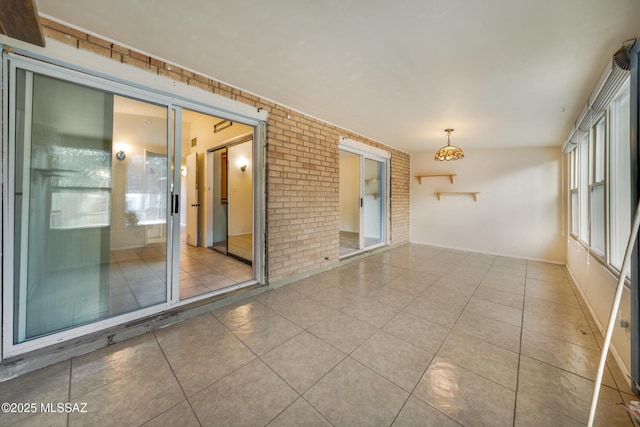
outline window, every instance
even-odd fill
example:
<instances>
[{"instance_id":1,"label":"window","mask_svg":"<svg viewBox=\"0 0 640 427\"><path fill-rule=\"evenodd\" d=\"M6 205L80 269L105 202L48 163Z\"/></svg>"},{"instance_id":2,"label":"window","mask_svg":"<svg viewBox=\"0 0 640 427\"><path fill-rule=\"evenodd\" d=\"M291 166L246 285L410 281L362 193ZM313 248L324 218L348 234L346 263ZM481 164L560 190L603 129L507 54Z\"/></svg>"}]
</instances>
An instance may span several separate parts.
<instances>
[{"instance_id":1,"label":"window","mask_svg":"<svg viewBox=\"0 0 640 427\"><path fill-rule=\"evenodd\" d=\"M627 81L602 114L588 128L588 132L582 136L569 157L570 229L571 235L590 248L592 253L602 258L613 270L620 271L631 227L632 210L631 206L630 145L630 86Z\"/></svg>"},{"instance_id":2,"label":"window","mask_svg":"<svg viewBox=\"0 0 640 427\"><path fill-rule=\"evenodd\" d=\"M571 234L575 237L577 237L579 232L579 203L578 180L579 165L578 160L578 150L573 150L570 154L570 192L571 198L570 202L571 216Z\"/></svg>"},{"instance_id":3,"label":"window","mask_svg":"<svg viewBox=\"0 0 640 427\"><path fill-rule=\"evenodd\" d=\"M590 137L589 144L590 163L589 184L590 226L590 245L597 254L604 257L605 251L605 181L604 177L605 165L606 123L605 116L602 116L593 127Z\"/></svg>"},{"instance_id":4,"label":"window","mask_svg":"<svg viewBox=\"0 0 640 427\"><path fill-rule=\"evenodd\" d=\"M589 243L589 235L588 188L588 135L585 135L577 148L579 158L578 179L578 186L580 210L579 221L579 237L582 242L588 245Z\"/></svg>"},{"instance_id":5,"label":"window","mask_svg":"<svg viewBox=\"0 0 640 427\"><path fill-rule=\"evenodd\" d=\"M620 94L612 103L611 108L610 157L612 166L609 170L609 224L610 246L609 262L617 271L621 269L630 230L631 223L630 152L630 98L629 85L625 85Z\"/></svg>"}]
</instances>

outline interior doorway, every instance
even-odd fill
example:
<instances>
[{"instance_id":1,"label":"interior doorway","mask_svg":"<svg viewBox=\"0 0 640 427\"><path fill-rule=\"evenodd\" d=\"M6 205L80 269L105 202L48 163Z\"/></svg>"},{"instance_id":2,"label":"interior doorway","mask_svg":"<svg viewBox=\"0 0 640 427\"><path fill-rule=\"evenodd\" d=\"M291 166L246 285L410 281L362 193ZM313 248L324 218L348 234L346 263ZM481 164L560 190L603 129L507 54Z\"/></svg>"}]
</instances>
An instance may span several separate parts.
<instances>
[{"instance_id":1,"label":"interior doorway","mask_svg":"<svg viewBox=\"0 0 640 427\"><path fill-rule=\"evenodd\" d=\"M181 223L179 297L183 300L215 292L255 279L253 264L253 175L253 127L195 111L183 109L181 124L182 171L181 192L186 196ZM240 238L244 239L240 245L236 243ZM240 165L241 157L245 163Z\"/></svg>"},{"instance_id":2,"label":"interior doorway","mask_svg":"<svg viewBox=\"0 0 640 427\"><path fill-rule=\"evenodd\" d=\"M251 166L253 162L253 136L249 134L241 136L230 141L223 147L213 150L209 155L212 159L213 188L211 225L213 230L213 240L211 248L223 254L234 258L252 266L253 256L253 171Z\"/></svg>"}]
</instances>

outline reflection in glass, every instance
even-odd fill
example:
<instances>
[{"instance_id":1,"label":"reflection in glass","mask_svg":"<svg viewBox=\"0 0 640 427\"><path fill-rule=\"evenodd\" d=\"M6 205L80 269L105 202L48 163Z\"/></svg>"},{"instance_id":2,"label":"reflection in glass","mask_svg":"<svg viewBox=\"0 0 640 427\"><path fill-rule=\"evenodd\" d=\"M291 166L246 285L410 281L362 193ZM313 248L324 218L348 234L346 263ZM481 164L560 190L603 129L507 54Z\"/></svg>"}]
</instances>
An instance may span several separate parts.
<instances>
[{"instance_id":1,"label":"reflection in glass","mask_svg":"<svg viewBox=\"0 0 640 427\"><path fill-rule=\"evenodd\" d=\"M228 159L227 176L228 188L228 222L227 227L228 241L227 248L228 254L251 264L253 257L253 177L251 164L252 160L253 142L250 140L245 142L229 146L227 150Z\"/></svg>"},{"instance_id":2,"label":"reflection in glass","mask_svg":"<svg viewBox=\"0 0 640 427\"><path fill-rule=\"evenodd\" d=\"M384 208L383 198L384 193L383 189L384 177L384 163L372 159L364 158L364 187L363 210L364 232L364 248L383 242Z\"/></svg>"},{"instance_id":3,"label":"reflection in glass","mask_svg":"<svg viewBox=\"0 0 640 427\"><path fill-rule=\"evenodd\" d=\"M166 287L167 108L121 97L100 90L18 69L16 82L14 209L15 227L14 254L14 343L18 343L166 301ZM142 212L129 209L126 200L128 181L140 180L147 181ZM148 152L156 153L143 161L142 176L134 176L127 164ZM127 152L123 160L115 160L115 141L127 140Z\"/></svg>"},{"instance_id":4,"label":"reflection in glass","mask_svg":"<svg viewBox=\"0 0 640 427\"><path fill-rule=\"evenodd\" d=\"M339 190L340 212L340 244L340 256L346 255L360 250L360 156L346 151L340 150L340 183Z\"/></svg>"}]
</instances>

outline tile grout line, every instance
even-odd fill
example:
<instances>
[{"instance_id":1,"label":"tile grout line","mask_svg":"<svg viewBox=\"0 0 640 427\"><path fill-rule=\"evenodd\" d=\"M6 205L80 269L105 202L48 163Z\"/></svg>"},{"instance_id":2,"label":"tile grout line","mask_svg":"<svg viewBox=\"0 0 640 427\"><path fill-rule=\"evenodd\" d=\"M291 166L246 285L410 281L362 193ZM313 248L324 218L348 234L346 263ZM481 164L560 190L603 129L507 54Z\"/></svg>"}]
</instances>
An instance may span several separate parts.
<instances>
[{"instance_id":1,"label":"tile grout line","mask_svg":"<svg viewBox=\"0 0 640 427\"><path fill-rule=\"evenodd\" d=\"M167 357L165 352L160 343L154 330L152 333L155 340L166 362L169 367L174 378L176 382L179 386L191 410L200 426L202 427L202 423L197 413L194 409L192 405L189 397L184 390L183 386L179 380L175 371L173 367ZM146 423L156 418L183 402L180 402L175 405L152 418L145 421ZM222 325L224 326L226 330L226 326Z\"/></svg>"},{"instance_id":2,"label":"tile grout line","mask_svg":"<svg viewBox=\"0 0 640 427\"><path fill-rule=\"evenodd\" d=\"M460 312L455 321L447 333L445 337L434 354L433 357L420 376L418 380L410 392L407 398L394 418L393 422L390 424L393 424L406 405L408 401L412 396L421 380L426 373L436 357L458 321L473 296L476 292L481 282L487 274L490 268L485 273L482 280L478 284L467 302ZM453 419L449 415L442 412L438 409L425 402L424 403L458 424L460 424L457 420ZM438 280L443 277L452 269L468 256L468 253L466 256L448 269ZM422 402L422 400L415 397ZM434 284L428 287L428 289ZM415 300L419 296L416 296Z\"/></svg>"},{"instance_id":3,"label":"tile grout line","mask_svg":"<svg viewBox=\"0 0 640 427\"><path fill-rule=\"evenodd\" d=\"M525 265L525 273L524 288L522 304L522 309L520 330L519 343L518 356L518 360L516 374L516 382L514 398L513 419L513 426L515 427L516 423L517 406L518 398L518 394L520 378L520 371L522 355L522 345L524 326L525 305L527 285L528 279L528 274L529 262L527 261Z\"/></svg>"}]
</instances>

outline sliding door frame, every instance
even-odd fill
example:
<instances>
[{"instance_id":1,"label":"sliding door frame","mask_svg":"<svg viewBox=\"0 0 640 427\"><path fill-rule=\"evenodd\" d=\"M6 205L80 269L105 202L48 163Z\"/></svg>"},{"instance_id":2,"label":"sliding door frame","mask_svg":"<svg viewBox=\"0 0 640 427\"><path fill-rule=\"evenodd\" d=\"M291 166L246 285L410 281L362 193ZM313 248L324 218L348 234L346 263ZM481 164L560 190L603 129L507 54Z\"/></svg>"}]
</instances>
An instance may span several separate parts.
<instances>
[{"instance_id":1,"label":"sliding door frame","mask_svg":"<svg viewBox=\"0 0 640 427\"><path fill-rule=\"evenodd\" d=\"M246 105L212 94L205 95L192 92L193 88L184 88L185 96L194 95L192 99L97 72L78 67L50 58L45 58L17 49L13 52L3 52L0 68L4 90L2 105L3 156L2 161L2 262L2 317L3 321L2 358L11 357L140 319L157 315L176 306L188 305L196 301L213 297L248 286L265 283L264 208L265 169L266 111L249 113ZM166 299L163 303L99 320L14 344L14 259L13 255L15 214L15 124L16 78L16 72L18 68L133 99L161 106L167 110L167 156L173 179L167 190L167 214ZM181 136L181 109L189 109L251 126L254 130L254 231L254 280L245 282L180 302L178 290L180 222L179 202L180 188L176 184L180 182ZM85 58L84 54L78 53L79 57Z\"/></svg>"},{"instance_id":2,"label":"sliding door frame","mask_svg":"<svg viewBox=\"0 0 640 427\"><path fill-rule=\"evenodd\" d=\"M344 137L340 137L339 150L351 153L359 156L360 171L358 184L359 188L360 205L359 214L359 249L339 257L344 259L360 253L388 245L389 241L390 219L390 173L391 153ZM364 231L365 225L364 214L365 180L364 176L366 159L372 160L383 163L383 193L382 208L381 229L382 237L381 242L369 246L365 246L365 238Z\"/></svg>"}]
</instances>

